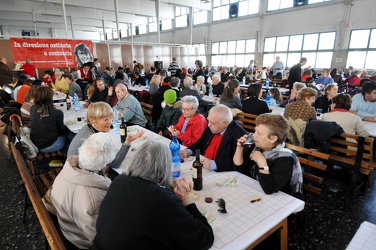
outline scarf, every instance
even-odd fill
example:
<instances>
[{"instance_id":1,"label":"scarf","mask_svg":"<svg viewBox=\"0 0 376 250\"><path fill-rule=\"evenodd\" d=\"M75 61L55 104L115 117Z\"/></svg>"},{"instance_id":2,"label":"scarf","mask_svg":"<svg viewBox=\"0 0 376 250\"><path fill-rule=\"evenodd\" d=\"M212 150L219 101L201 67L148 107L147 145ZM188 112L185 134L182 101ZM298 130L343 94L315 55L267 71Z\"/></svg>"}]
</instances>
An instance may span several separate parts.
<instances>
[{"instance_id":1,"label":"scarf","mask_svg":"<svg viewBox=\"0 0 376 250\"><path fill-rule=\"evenodd\" d=\"M265 151L262 153L266 159L269 159L274 160L281 157L289 157L294 160L293 161L293 170L292 175L290 181L290 186L292 186L292 193L302 193L303 178L301 166L299 161L296 155L289 149L285 147L285 143L283 143L275 147L270 150Z\"/></svg>"}]
</instances>

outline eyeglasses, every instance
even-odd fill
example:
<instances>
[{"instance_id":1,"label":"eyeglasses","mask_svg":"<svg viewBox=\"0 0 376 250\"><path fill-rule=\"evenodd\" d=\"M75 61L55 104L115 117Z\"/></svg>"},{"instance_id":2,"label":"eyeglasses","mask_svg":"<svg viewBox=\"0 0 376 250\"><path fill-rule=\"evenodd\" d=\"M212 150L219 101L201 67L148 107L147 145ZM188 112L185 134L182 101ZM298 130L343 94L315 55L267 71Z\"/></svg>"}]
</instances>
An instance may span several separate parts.
<instances>
[{"instance_id":1,"label":"eyeglasses","mask_svg":"<svg viewBox=\"0 0 376 250\"><path fill-rule=\"evenodd\" d=\"M182 108L182 111L188 111L194 109L192 108Z\"/></svg>"}]
</instances>

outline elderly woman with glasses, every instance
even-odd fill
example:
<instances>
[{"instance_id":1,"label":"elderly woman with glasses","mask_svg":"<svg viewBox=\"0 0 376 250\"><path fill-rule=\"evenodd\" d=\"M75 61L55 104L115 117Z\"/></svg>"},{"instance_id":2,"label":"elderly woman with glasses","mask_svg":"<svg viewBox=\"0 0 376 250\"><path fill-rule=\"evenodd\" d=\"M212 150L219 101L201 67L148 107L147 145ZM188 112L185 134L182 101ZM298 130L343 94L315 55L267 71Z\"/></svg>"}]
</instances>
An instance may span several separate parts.
<instances>
[{"instance_id":1,"label":"elderly woman with glasses","mask_svg":"<svg viewBox=\"0 0 376 250\"><path fill-rule=\"evenodd\" d=\"M285 142L289 129L289 125L287 121L283 116L275 114L262 114L255 120L256 124L254 136L254 147L248 147L244 145L248 136L244 135L238 139L237 147L233 159L234 164L237 166L239 171L253 178L257 178L263 190L267 194L271 194L280 190L290 193L300 193L302 185L302 171L298 160L294 153L289 149L285 147Z\"/></svg>"},{"instance_id":2,"label":"elderly woman with glasses","mask_svg":"<svg viewBox=\"0 0 376 250\"><path fill-rule=\"evenodd\" d=\"M207 220L199 211L189 193L192 187L192 181L187 177L172 180L171 167L171 153L167 146L158 142L146 141L137 151L132 161L122 174L113 181L101 205L97 222L97 234L94 240L92 249L208 249L212 246L214 239L213 231Z\"/></svg>"},{"instance_id":3,"label":"elderly woman with glasses","mask_svg":"<svg viewBox=\"0 0 376 250\"><path fill-rule=\"evenodd\" d=\"M195 143L203 134L207 126L207 122L205 118L202 114L196 113L199 105L198 99L194 96L189 95L185 96L181 99L182 105L182 114L179 119L178 123L175 126L171 125L168 129L172 135L177 137L181 141L184 146L188 147Z\"/></svg>"}]
</instances>

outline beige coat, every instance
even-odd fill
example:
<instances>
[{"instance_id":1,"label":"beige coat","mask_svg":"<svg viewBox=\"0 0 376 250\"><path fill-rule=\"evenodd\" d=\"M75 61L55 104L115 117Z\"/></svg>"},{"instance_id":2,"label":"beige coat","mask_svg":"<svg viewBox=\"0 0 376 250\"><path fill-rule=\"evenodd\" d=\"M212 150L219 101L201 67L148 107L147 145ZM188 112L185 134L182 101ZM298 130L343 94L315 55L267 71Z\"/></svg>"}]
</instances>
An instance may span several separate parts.
<instances>
[{"instance_id":1,"label":"beige coat","mask_svg":"<svg viewBox=\"0 0 376 250\"><path fill-rule=\"evenodd\" d=\"M96 234L96 221L101 203L111 183L110 179L106 178L102 176L76 167L78 160L77 156L70 156L66 162L60 174L55 179L51 193L51 200L56 210L60 227L65 237L77 247L81 249L87 249L91 247L94 238Z\"/></svg>"}]
</instances>

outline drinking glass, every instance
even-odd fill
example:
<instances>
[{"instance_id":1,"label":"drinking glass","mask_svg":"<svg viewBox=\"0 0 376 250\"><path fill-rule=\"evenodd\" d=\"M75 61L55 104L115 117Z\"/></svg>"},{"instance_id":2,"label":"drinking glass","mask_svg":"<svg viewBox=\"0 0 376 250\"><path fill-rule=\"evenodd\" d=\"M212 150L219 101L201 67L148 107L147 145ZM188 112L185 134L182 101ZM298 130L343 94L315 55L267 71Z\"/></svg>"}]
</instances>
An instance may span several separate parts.
<instances>
[{"instance_id":1,"label":"drinking glass","mask_svg":"<svg viewBox=\"0 0 376 250\"><path fill-rule=\"evenodd\" d=\"M322 112L322 109L321 108L317 108L316 110L317 116L320 116Z\"/></svg>"},{"instance_id":2,"label":"drinking glass","mask_svg":"<svg viewBox=\"0 0 376 250\"><path fill-rule=\"evenodd\" d=\"M249 133L247 137L245 143L244 141L243 146L245 146L249 147L255 143L254 136L252 132L250 133Z\"/></svg>"}]
</instances>

